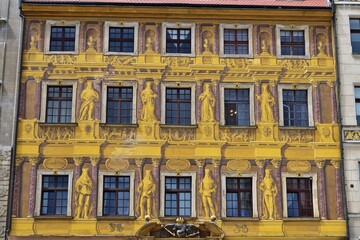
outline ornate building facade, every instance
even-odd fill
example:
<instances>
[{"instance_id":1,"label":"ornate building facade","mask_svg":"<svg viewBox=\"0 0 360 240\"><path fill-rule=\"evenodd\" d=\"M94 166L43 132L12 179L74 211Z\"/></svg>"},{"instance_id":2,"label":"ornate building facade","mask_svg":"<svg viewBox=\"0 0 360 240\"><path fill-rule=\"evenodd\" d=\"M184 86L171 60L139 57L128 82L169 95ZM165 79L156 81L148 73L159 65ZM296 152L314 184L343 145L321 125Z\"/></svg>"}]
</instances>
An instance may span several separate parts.
<instances>
[{"instance_id":1,"label":"ornate building facade","mask_svg":"<svg viewBox=\"0 0 360 240\"><path fill-rule=\"evenodd\" d=\"M358 13L360 9L360 1L335 1L336 11L336 24L337 32L336 36L338 41L338 70L340 82L340 98L342 122L343 151L345 179L345 185L348 211L349 227L349 235L351 240L355 239L359 239L360 235L360 160L359 156L360 152L359 148L360 102L360 79L358 76L360 72L358 69L360 62L357 56L360 52L358 36L360 36L360 19Z\"/></svg>"},{"instance_id":2,"label":"ornate building facade","mask_svg":"<svg viewBox=\"0 0 360 240\"><path fill-rule=\"evenodd\" d=\"M174 238L229 239L262 239L270 237L281 239L346 239L346 232L340 166L340 145L332 32L332 11L326 0L284 1L270 1L266 7L260 0L246 4L226 0L206 5L195 0L180 5L160 1L144 1L138 4L126 0L81 2L65 1L26 0L21 7L26 20L22 68L19 121L10 239L49 237L53 239L85 237L93 239L151 239Z\"/></svg>"}]
</instances>

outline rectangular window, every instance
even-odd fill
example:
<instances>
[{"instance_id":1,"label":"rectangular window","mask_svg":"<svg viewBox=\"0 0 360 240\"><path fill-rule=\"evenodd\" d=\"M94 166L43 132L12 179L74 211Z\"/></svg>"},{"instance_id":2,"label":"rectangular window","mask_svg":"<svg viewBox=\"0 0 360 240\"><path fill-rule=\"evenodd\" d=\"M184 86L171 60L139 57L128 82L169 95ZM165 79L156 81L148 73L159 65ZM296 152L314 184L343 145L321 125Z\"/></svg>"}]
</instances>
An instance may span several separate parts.
<instances>
[{"instance_id":1,"label":"rectangular window","mask_svg":"<svg viewBox=\"0 0 360 240\"><path fill-rule=\"evenodd\" d=\"M224 29L224 54L238 54L245 55L249 54L249 50L248 29Z\"/></svg>"},{"instance_id":2,"label":"rectangular window","mask_svg":"<svg viewBox=\"0 0 360 240\"><path fill-rule=\"evenodd\" d=\"M106 123L115 124L132 124L133 99L133 87L107 87L107 98Z\"/></svg>"},{"instance_id":3,"label":"rectangular window","mask_svg":"<svg viewBox=\"0 0 360 240\"><path fill-rule=\"evenodd\" d=\"M281 30L280 33L281 54L281 55L300 56L305 56L305 42L304 31L285 30Z\"/></svg>"},{"instance_id":4,"label":"rectangular window","mask_svg":"<svg viewBox=\"0 0 360 240\"><path fill-rule=\"evenodd\" d=\"M297 126L301 127L310 125L309 124L308 117L308 98L307 94L308 94L307 90L285 90L284 88L283 93L283 112L284 126Z\"/></svg>"},{"instance_id":5,"label":"rectangular window","mask_svg":"<svg viewBox=\"0 0 360 240\"><path fill-rule=\"evenodd\" d=\"M166 88L166 104L165 108L166 110L165 123L171 125L191 125L191 88Z\"/></svg>"},{"instance_id":6,"label":"rectangular window","mask_svg":"<svg viewBox=\"0 0 360 240\"><path fill-rule=\"evenodd\" d=\"M103 197L103 216L129 216L130 198L130 176L104 176Z\"/></svg>"},{"instance_id":7,"label":"rectangular window","mask_svg":"<svg viewBox=\"0 0 360 240\"><path fill-rule=\"evenodd\" d=\"M64 51L66 52L71 51L75 51L75 46L76 30L75 26L53 26L51 27L50 46L50 51Z\"/></svg>"},{"instance_id":8,"label":"rectangular window","mask_svg":"<svg viewBox=\"0 0 360 240\"><path fill-rule=\"evenodd\" d=\"M350 19L350 27L351 37L352 53L359 54L360 52L360 19Z\"/></svg>"},{"instance_id":9,"label":"rectangular window","mask_svg":"<svg viewBox=\"0 0 360 240\"><path fill-rule=\"evenodd\" d=\"M357 125L360 126L360 87L355 87L355 99L356 115Z\"/></svg>"},{"instance_id":10,"label":"rectangular window","mask_svg":"<svg viewBox=\"0 0 360 240\"><path fill-rule=\"evenodd\" d=\"M288 217L313 217L312 188L312 178L286 178L287 194L287 207Z\"/></svg>"},{"instance_id":11,"label":"rectangular window","mask_svg":"<svg viewBox=\"0 0 360 240\"><path fill-rule=\"evenodd\" d=\"M224 93L225 115L225 125L246 126L250 125L250 106L249 89L224 89Z\"/></svg>"},{"instance_id":12,"label":"rectangular window","mask_svg":"<svg viewBox=\"0 0 360 240\"><path fill-rule=\"evenodd\" d=\"M68 197L68 181L69 177L66 175L42 175L41 198L41 208L40 215L67 215Z\"/></svg>"},{"instance_id":13,"label":"rectangular window","mask_svg":"<svg viewBox=\"0 0 360 240\"><path fill-rule=\"evenodd\" d=\"M134 52L134 28L120 27L110 27L109 30L109 52L125 52L130 53Z\"/></svg>"},{"instance_id":14,"label":"rectangular window","mask_svg":"<svg viewBox=\"0 0 360 240\"><path fill-rule=\"evenodd\" d=\"M252 178L226 178L226 217L253 217L252 206Z\"/></svg>"},{"instance_id":15,"label":"rectangular window","mask_svg":"<svg viewBox=\"0 0 360 240\"><path fill-rule=\"evenodd\" d=\"M47 86L46 112L46 123L70 123L72 116L72 104L73 86Z\"/></svg>"},{"instance_id":16,"label":"rectangular window","mask_svg":"<svg viewBox=\"0 0 360 240\"><path fill-rule=\"evenodd\" d=\"M192 50L191 43L191 29L168 28L167 28L166 31L166 53L178 53L191 54L191 48Z\"/></svg>"},{"instance_id":17,"label":"rectangular window","mask_svg":"<svg viewBox=\"0 0 360 240\"><path fill-rule=\"evenodd\" d=\"M165 177L165 216L180 216L187 217L191 216L191 181L191 177Z\"/></svg>"}]
</instances>

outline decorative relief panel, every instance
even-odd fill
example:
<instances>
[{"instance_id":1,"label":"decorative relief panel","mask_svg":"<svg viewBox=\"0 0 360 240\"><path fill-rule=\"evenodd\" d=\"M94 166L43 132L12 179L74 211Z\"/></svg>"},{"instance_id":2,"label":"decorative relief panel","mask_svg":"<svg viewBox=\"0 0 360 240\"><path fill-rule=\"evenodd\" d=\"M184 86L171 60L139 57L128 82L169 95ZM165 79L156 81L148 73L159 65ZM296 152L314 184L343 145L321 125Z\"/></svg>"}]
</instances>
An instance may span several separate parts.
<instances>
[{"instance_id":1,"label":"decorative relief panel","mask_svg":"<svg viewBox=\"0 0 360 240\"><path fill-rule=\"evenodd\" d=\"M304 143L313 142L314 140L314 130L310 130L292 129L282 129L284 130L280 130L280 132L279 136L281 140L282 141L290 143Z\"/></svg>"},{"instance_id":2,"label":"decorative relief panel","mask_svg":"<svg viewBox=\"0 0 360 240\"><path fill-rule=\"evenodd\" d=\"M360 141L360 130L344 130L344 137L343 137L345 142L350 141L348 142L353 141Z\"/></svg>"},{"instance_id":3,"label":"decorative relief panel","mask_svg":"<svg viewBox=\"0 0 360 240\"><path fill-rule=\"evenodd\" d=\"M311 167L310 163L307 161L289 161L287 165L287 168L289 172L292 172L300 174L301 173L305 173L310 171Z\"/></svg>"},{"instance_id":4,"label":"decorative relief panel","mask_svg":"<svg viewBox=\"0 0 360 240\"><path fill-rule=\"evenodd\" d=\"M123 159L113 158L111 158L106 160L105 165L108 170L116 172L121 172L119 171L124 170L128 169L129 165L129 162L127 160Z\"/></svg>"},{"instance_id":5,"label":"decorative relief panel","mask_svg":"<svg viewBox=\"0 0 360 240\"><path fill-rule=\"evenodd\" d=\"M101 127L101 138L103 138L107 140L134 140L135 138L135 129L133 128L121 127L111 126Z\"/></svg>"},{"instance_id":6,"label":"decorative relief panel","mask_svg":"<svg viewBox=\"0 0 360 240\"><path fill-rule=\"evenodd\" d=\"M255 139L255 130L251 129L237 129L225 128L220 131L221 140L229 142L247 142L254 141Z\"/></svg>"},{"instance_id":7,"label":"decorative relief panel","mask_svg":"<svg viewBox=\"0 0 360 240\"><path fill-rule=\"evenodd\" d=\"M230 160L227 164L227 168L233 171L237 171L239 175L240 174L248 171L251 169L251 164L246 160Z\"/></svg>"},{"instance_id":8,"label":"decorative relief panel","mask_svg":"<svg viewBox=\"0 0 360 240\"><path fill-rule=\"evenodd\" d=\"M302 69L306 67L310 66L310 61L308 60L292 60L287 59L283 60L279 60L277 61L278 65L283 66L284 68L293 70L296 69Z\"/></svg>"},{"instance_id":9,"label":"decorative relief panel","mask_svg":"<svg viewBox=\"0 0 360 240\"><path fill-rule=\"evenodd\" d=\"M40 126L39 129L39 136L40 138L44 138L46 140L69 140L74 138L75 126L71 127L72 126Z\"/></svg>"},{"instance_id":10,"label":"decorative relief panel","mask_svg":"<svg viewBox=\"0 0 360 240\"><path fill-rule=\"evenodd\" d=\"M136 58L131 56L105 56L104 58L104 62L109 64L113 66L130 65L134 63L136 63Z\"/></svg>"},{"instance_id":11,"label":"decorative relief panel","mask_svg":"<svg viewBox=\"0 0 360 240\"><path fill-rule=\"evenodd\" d=\"M189 65L194 63L194 60L188 57L163 57L162 60L163 63L168 65L170 67L188 67Z\"/></svg>"},{"instance_id":12,"label":"decorative relief panel","mask_svg":"<svg viewBox=\"0 0 360 240\"><path fill-rule=\"evenodd\" d=\"M221 64L223 64L227 66L229 68L245 68L247 66L252 64L252 61L248 59L246 59L240 58L242 59L235 58L237 59L231 58L227 58L225 59L221 59Z\"/></svg>"},{"instance_id":13,"label":"decorative relief panel","mask_svg":"<svg viewBox=\"0 0 360 240\"><path fill-rule=\"evenodd\" d=\"M77 62L78 58L77 56L71 55L46 55L44 60L49 63L51 63L57 65L71 65Z\"/></svg>"},{"instance_id":14,"label":"decorative relief panel","mask_svg":"<svg viewBox=\"0 0 360 240\"><path fill-rule=\"evenodd\" d=\"M162 128L161 130L161 134L160 136L162 140L171 141L186 141L195 140L195 129L177 128Z\"/></svg>"},{"instance_id":15,"label":"decorative relief panel","mask_svg":"<svg viewBox=\"0 0 360 240\"><path fill-rule=\"evenodd\" d=\"M46 159L43 161L43 165L45 169L54 171L55 172L66 168L68 164L68 161L66 159L62 158L49 158L51 159Z\"/></svg>"},{"instance_id":16,"label":"decorative relief panel","mask_svg":"<svg viewBox=\"0 0 360 240\"><path fill-rule=\"evenodd\" d=\"M182 173L180 172L190 169L191 164L190 163L188 160L184 159L171 159L166 162L166 166L168 170L174 171L178 173Z\"/></svg>"}]
</instances>

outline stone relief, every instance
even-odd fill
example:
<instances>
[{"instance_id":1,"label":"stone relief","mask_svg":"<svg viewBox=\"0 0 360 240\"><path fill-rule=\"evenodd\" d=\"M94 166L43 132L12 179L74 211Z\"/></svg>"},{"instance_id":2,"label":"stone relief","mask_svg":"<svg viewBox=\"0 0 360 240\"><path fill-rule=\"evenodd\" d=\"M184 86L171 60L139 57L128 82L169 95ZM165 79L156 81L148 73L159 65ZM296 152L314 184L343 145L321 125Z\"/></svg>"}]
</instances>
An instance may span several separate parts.
<instances>
[{"instance_id":1,"label":"stone relief","mask_svg":"<svg viewBox=\"0 0 360 240\"><path fill-rule=\"evenodd\" d=\"M210 83L205 83L203 93L197 98L202 102L201 105L201 121L204 122L213 122L215 121L214 114L215 100L216 102L214 95L212 94L211 87Z\"/></svg>"},{"instance_id":2,"label":"stone relief","mask_svg":"<svg viewBox=\"0 0 360 240\"><path fill-rule=\"evenodd\" d=\"M201 197L202 202L203 206L204 216L205 219L210 219L215 220L216 218L216 214L215 209L214 200L213 200L217 190L217 186L215 183L213 178L212 178L210 169L206 169L205 171L205 175L199 186L199 194Z\"/></svg>"},{"instance_id":3,"label":"stone relief","mask_svg":"<svg viewBox=\"0 0 360 240\"><path fill-rule=\"evenodd\" d=\"M262 91L260 96L259 94L256 98L258 102L259 100L261 104L261 122L267 123L271 123L275 122L273 111L273 107L275 103L275 99L269 89L269 84L262 84Z\"/></svg>"},{"instance_id":4,"label":"stone relief","mask_svg":"<svg viewBox=\"0 0 360 240\"><path fill-rule=\"evenodd\" d=\"M89 28L86 33L87 45L87 50L91 50L95 51L96 48L97 50L97 38L96 36L98 35L97 30L93 28Z\"/></svg>"},{"instance_id":5,"label":"stone relief","mask_svg":"<svg viewBox=\"0 0 360 240\"><path fill-rule=\"evenodd\" d=\"M292 143L306 143L314 141L314 132L310 130L298 130L292 129L294 130L288 129L290 130L281 130L280 133L280 139L285 142Z\"/></svg>"},{"instance_id":6,"label":"stone relief","mask_svg":"<svg viewBox=\"0 0 360 240\"><path fill-rule=\"evenodd\" d=\"M135 129L133 128L127 128L109 127L104 127L102 133L102 138L104 138L107 140L134 140L135 138Z\"/></svg>"},{"instance_id":7,"label":"stone relief","mask_svg":"<svg viewBox=\"0 0 360 240\"><path fill-rule=\"evenodd\" d=\"M261 51L260 51L262 55L270 55L270 54L271 38L270 33L264 31L259 34L260 48Z\"/></svg>"},{"instance_id":8,"label":"stone relief","mask_svg":"<svg viewBox=\"0 0 360 240\"><path fill-rule=\"evenodd\" d=\"M81 104L80 111L80 115L79 120L94 120L93 115L94 105L99 99L99 94L93 89L93 85L92 81L87 81L85 85L85 87L80 96L82 102Z\"/></svg>"},{"instance_id":9,"label":"stone relief","mask_svg":"<svg viewBox=\"0 0 360 240\"><path fill-rule=\"evenodd\" d=\"M152 213L153 213L152 209L154 206L153 201L154 195L155 197L156 186L153 179L152 172L151 170L147 170L145 171L145 175L144 177L140 183L137 188L137 191L140 195L139 204L138 202L138 207L140 214L140 218L144 219L147 216L151 217Z\"/></svg>"},{"instance_id":10,"label":"stone relief","mask_svg":"<svg viewBox=\"0 0 360 240\"><path fill-rule=\"evenodd\" d=\"M146 38L145 45L145 53L155 53L154 44L155 46L155 32L152 30L147 30L145 33L145 40Z\"/></svg>"},{"instance_id":11,"label":"stone relief","mask_svg":"<svg viewBox=\"0 0 360 240\"><path fill-rule=\"evenodd\" d=\"M229 142L246 142L253 141L254 139L254 132L250 130L246 129L236 130L231 130L228 128L224 128L226 129L221 130L220 134L221 138L221 140Z\"/></svg>"},{"instance_id":12,"label":"stone relief","mask_svg":"<svg viewBox=\"0 0 360 240\"><path fill-rule=\"evenodd\" d=\"M250 62L246 59L241 59L225 58L227 59L223 59L222 58L221 63L226 65L227 67L232 68L243 68L247 66Z\"/></svg>"},{"instance_id":13,"label":"stone relief","mask_svg":"<svg viewBox=\"0 0 360 240\"><path fill-rule=\"evenodd\" d=\"M161 130L161 135L160 135L162 140L171 141L186 141L195 140L195 133L194 129L187 129L183 128L175 129L170 128L166 129L166 128Z\"/></svg>"},{"instance_id":14,"label":"stone relief","mask_svg":"<svg viewBox=\"0 0 360 240\"><path fill-rule=\"evenodd\" d=\"M360 130L344 130L344 141L360 141Z\"/></svg>"},{"instance_id":15,"label":"stone relief","mask_svg":"<svg viewBox=\"0 0 360 240\"><path fill-rule=\"evenodd\" d=\"M202 54L212 54L213 50L213 33L211 31L207 30L202 33L203 48L202 52L204 53Z\"/></svg>"},{"instance_id":16,"label":"stone relief","mask_svg":"<svg viewBox=\"0 0 360 240\"><path fill-rule=\"evenodd\" d=\"M157 121L157 119L155 115L155 99L156 99L158 95L151 89L152 82L148 81L147 83L146 81L146 86L144 90L140 93L141 101L142 101L141 120L147 122L152 122Z\"/></svg>"},{"instance_id":17,"label":"stone relief","mask_svg":"<svg viewBox=\"0 0 360 240\"><path fill-rule=\"evenodd\" d=\"M170 67L188 67L190 65L191 61L191 59L187 57L164 57L166 58L161 58L163 59L163 63L167 64Z\"/></svg>"},{"instance_id":18,"label":"stone relief","mask_svg":"<svg viewBox=\"0 0 360 240\"><path fill-rule=\"evenodd\" d=\"M105 56L104 58L104 62L109 64L113 66L130 65L134 63L136 63L136 58L131 56Z\"/></svg>"},{"instance_id":19,"label":"stone relief","mask_svg":"<svg viewBox=\"0 0 360 240\"><path fill-rule=\"evenodd\" d=\"M321 33L320 33L316 35L317 52L317 56L326 56L327 54L326 49L327 51L327 38L325 34Z\"/></svg>"},{"instance_id":20,"label":"stone relief","mask_svg":"<svg viewBox=\"0 0 360 240\"><path fill-rule=\"evenodd\" d=\"M278 60L278 65L282 66L287 69L301 69L310 66L310 61L306 60L291 60L288 59L284 60Z\"/></svg>"},{"instance_id":21,"label":"stone relief","mask_svg":"<svg viewBox=\"0 0 360 240\"><path fill-rule=\"evenodd\" d=\"M265 172L265 176L263 180L260 185L260 189L263 193L262 205L263 207L263 214L262 219L267 220L275 220L279 217L278 216L276 205L276 197L278 193L278 190L273 178L271 174L271 170L266 168Z\"/></svg>"},{"instance_id":22,"label":"stone relief","mask_svg":"<svg viewBox=\"0 0 360 240\"><path fill-rule=\"evenodd\" d=\"M93 183L88 173L89 169L87 168L83 168L82 173L78 180L76 181L75 188L75 219L89 219L90 217L90 213L92 212L91 201L91 194L93 189Z\"/></svg>"},{"instance_id":23,"label":"stone relief","mask_svg":"<svg viewBox=\"0 0 360 240\"><path fill-rule=\"evenodd\" d=\"M189 224L185 223L185 220L181 217L180 217L176 219L176 223L174 224L168 224L162 227L167 232L160 234L160 237L164 237L183 238L197 238L200 234L200 232L198 228L191 224Z\"/></svg>"},{"instance_id":24,"label":"stone relief","mask_svg":"<svg viewBox=\"0 0 360 240\"><path fill-rule=\"evenodd\" d=\"M73 55L46 55L45 57L45 61L49 63L55 64L70 65L74 64L78 59L78 57Z\"/></svg>"},{"instance_id":25,"label":"stone relief","mask_svg":"<svg viewBox=\"0 0 360 240\"><path fill-rule=\"evenodd\" d=\"M40 32L38 28L36 27L32 27L30 31L30 49L33 50L38 50Z\"/></svg>"},{"instance_id":26,"label":"stone relief","mask_svg":"<svg viewBox=\"0 0 360 240\"><path fill-rule=\"evenodd\" d=\"M74 137L74 128L70 127L49 126L43 126L45 127L40 127L40 138L44 138L46 140L66 140L73 139Z\"/></svg>"}]
</instances>

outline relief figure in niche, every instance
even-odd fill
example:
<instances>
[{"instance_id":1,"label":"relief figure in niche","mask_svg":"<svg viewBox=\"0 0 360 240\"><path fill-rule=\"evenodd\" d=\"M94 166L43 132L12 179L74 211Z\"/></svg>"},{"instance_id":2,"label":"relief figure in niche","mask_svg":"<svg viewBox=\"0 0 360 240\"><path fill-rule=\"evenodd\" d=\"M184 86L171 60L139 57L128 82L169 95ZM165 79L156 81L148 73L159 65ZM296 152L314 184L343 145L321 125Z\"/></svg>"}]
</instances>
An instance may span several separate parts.
<instances>
[{"instance_id":1,"label":"relief figure in niche","mask_svg":"<svg viewBox=\"0 0 360 240\"><path fill-rule=\"evenodd\" d=\"M79 120L94 120L92 116L93 115L94 105L99 99L99 94L93 89L93 85L91 81L88 81L87 80L85 89L82 92L80 96L82 102L80 110L80 115Z\"/></svg>"},{"instance_id":2,"label":"relief figure in niche","mask_svg":"<svg viewBox=\"0 0 360 240\"><path fill-rule=\"evenodd\" d=\"M75 188L75 218L78 219L88 219L92 210L91 208L90 199L91 194L93 185L92 181L88 174L88 168L84 168L83 170L82 168L82 173L78 180L76 181Z\"/></svg>"},{"instance_id":3,"label":"relief figure in niche","mask_svg":"<svg viewBox=\"0 0 360 240\"><path fill-rule=\"evenodd\" d=\"M199 96L199 100L202 101L201 108L201 121L204 122L215 122L214 115L215 98L213 95L211 91L211 86L209 83L205 83L207 84L204 84L204 89L203 93Z\"/></svg>"},{"instance_id":4,"label":"relief figure in niche","mask_svg":"<svg viewBox=\"0 0 360 240\"><path fill-rule=\"evenodd\" d=\"M32 28L30 32L31 32L30 35L30 49L38 49L39 35L39 30L36 28Z\"/></svg>"},{"instance_id":5,"label":"relief figure in niche","mask_svg":"<svg viewBox=\"0 0 360 240\"><path fill-rule=\"evenodd\" d=\"M260 38L261 54L264 55L269 55L269 46L271 42L270 35L268 32L261 32L260 34Z\"/></svg>"},{"instance_id":6,"label":"relief figure in niche","mask_svg":"<svg viewBox=\"0 0 360 240\"><path fill-rule=\"evenodd\" d=\"M97 41L96 37L97 35L97 31L95 29L91 28L89 29L88 29L86 34L87 36L87 50L95 50L97 46L96 47Z\"/></svg>"},{"instance_id":7,"label":"relief figure in niche","mask_svg":"<svg viewBox=\"0 0 360 240\"><path fill-rule=\"evenodd\" d=\"M202 35L203 37L202 36L203 42L203 55L204 53L211 54L212 52L212 43L213 35L211 31L204 31Z\"/></svg>"},{"instance_id":8,"label":"relief figure in niche","mask_svg":"<svg viewBox=\"0 0 360 240\"><path fill-rule=\"evenodd\" d=\"M269 89L269 84L263 84L262 87L262 94L257 96L257 100L261 102L261 122L274 122L273 107L275 103L275 99L272 95Z\"/></svg>"},{"instance_id":9,"label":"relief figure in niche","mask_svg":"<svg viewBox=\"0 0 360 240\"><path fill-rule=\"evenodd\" d=\"M140 183L137 188L137 190L140 195L139 205L140 213L140 218L145 218L145 216L151 216L152 212L153 203L153 199L155 194L156 186L153 179L151 170L146 170L145 175L143 179Z\"/></svg>"},{"instance_id":10,"label":"relief figure in niche","mask_svg":"<svg viewBox=\"0 0 360 240\"><path fill-rule=\"evenodd\" d=\"M144 121L150 122L157 121L157 119L154 112L155 108L155 100L157 97L157 95L151 88L152 83L148 81L147 83L146 81L146 88L142 91L140 95L142 103L143 103L142 107L141 116L141 120Z\"/></svg>"},{"instance_id":11,"label":"relief figure in niche","mask_svg":"<svg viewBox=\"0 0 360 240\"><path fill-rule=\"evenodd\" d=\"M145 49L146 47L145 53L154 53L154 39L155 35L154 31L150 30L147 30L145 36L146 41L145 42Z\"/></svg>"},{"instance_id":12,"label":"relief figure in niche","mask_svg":"<svg viewBox=\"0 0 360 240\"><path fill-rule=\"evenodd\" d=\"M260 190L263 191L263 195L262 204L264 213L263 214L262 219L269 220L273 220L277 219L277 218L276 197L278 193L278 190L274 181L273 176L272 178L270 169L266 169L265 172L265 176L263 180L260 185Z\"/></svg>"},{"instance_id":13,"label":"relief figure in niche","mask_svg":"<svg viewBox=\"0 0 360 240\"><path fill-rule=\"evenodd\" d=\"M216 193L217 187L211 175L211 173L210 169L206 169L205 171L205 175L199 186L199 195L201 196L202 200L203 207L205 214L205 218L207 219L211 218L211 219L215 218L216 219L215 207L213 201L213 197ZM211 212L211 217L210 215Z\"/></svg>"},{"instance_id":14,"label":"relief figure in niche","mask_svg":"<svg viewBox=\"0 0 360 240\"><path fill-rule=\"evenodd\" d=\"M326 43L327 39L325 35L321 33L319 34L317 34L316 39L317 37L316 41L317 39L317 44L318 56L325 56L326 54L326 46L327 48Z\"/></svg>"}]
</instances>

